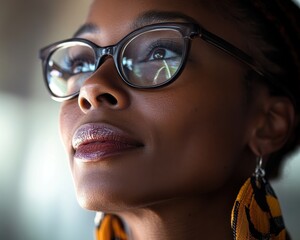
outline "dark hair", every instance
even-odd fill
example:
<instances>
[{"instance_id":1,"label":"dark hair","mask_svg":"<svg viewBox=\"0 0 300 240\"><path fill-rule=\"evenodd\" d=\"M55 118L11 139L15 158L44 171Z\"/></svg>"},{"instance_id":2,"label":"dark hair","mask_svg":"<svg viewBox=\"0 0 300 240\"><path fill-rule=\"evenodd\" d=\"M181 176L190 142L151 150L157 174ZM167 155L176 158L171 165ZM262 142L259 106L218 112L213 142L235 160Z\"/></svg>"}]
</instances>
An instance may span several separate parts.
<instances>
[{"instance_id":1,"label":"dark hair","mask_svg":"<svg viewBox=\"0 0 300 240\"><path fill-rule=\"evenodd\" d=\"M266 171L269 177L277 177L280 172L282 161L289 155L294 152L299 145L300 141L300 127L299 123L300 109L300 9L292 0L238 0L206 1L204 0L206 6L212 10L216 11L228 20L234 23L243 34L248 48L248 52L253 58L256 64L275 80L287 89L293 97L297 121L293 135L282 149L272 155L266 167ZM279 91L272 86L268 85L271 94L281 95L285 95L283 91Z\"/></svg>"}]
</instances>

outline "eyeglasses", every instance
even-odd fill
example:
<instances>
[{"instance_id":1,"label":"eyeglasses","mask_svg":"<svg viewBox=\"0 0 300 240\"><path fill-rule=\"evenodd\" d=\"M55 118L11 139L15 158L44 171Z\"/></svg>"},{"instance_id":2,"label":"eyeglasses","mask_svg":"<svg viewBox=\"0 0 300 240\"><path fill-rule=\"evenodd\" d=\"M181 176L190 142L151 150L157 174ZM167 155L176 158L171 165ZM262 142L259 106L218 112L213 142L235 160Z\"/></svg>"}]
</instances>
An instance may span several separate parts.
<instances>
[{"instance_id":1,"label":"eyeglasses","mask_svg":"<svg viewBox=\"0 0 300 240\"><path fill-rule=\"evenodd\" d=\"M265 75L260 69L253 64L252 58L242 51L231 44L194 23L160 23L143 27L130 33L121 40L115 45L105 47L101 47L90 41L79 38L75 38L58 42L44 48L40 52L40 56L43 66L43 71L46 85L53 99L59 101L64 101L76 97L79 93L80 89L85 81L103 64L107 56L111 56L118 72L125 83L132 87L142 89L148 89L161 87L170 83L176 79L184 68L190 46L190 40L199 37L205 41L237 59L245 64L261 76Z\"/></svg>"}]
</instances>

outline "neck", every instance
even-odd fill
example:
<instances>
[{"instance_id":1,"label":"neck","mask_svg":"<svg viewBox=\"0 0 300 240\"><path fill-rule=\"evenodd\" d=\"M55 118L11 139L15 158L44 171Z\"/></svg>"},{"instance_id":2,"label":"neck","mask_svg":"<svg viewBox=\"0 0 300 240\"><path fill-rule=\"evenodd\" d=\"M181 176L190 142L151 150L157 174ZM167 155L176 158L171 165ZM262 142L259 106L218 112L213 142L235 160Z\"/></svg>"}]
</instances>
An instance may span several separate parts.
<instances>
[{"instance_id":1,"label":"neck","mask_svg":"<svg viewBox=\"0 0 300 240\"><path fill-rule=\"evenodd\" d=\"M173 199L151 205L147 207L136 209L118 214L124 221L130 230L130 240L152 240L203 239L232 239L232 231L230 225L230 217L234 199L225 196L232 196L223 194L223 197L217 196L213 197L197 198Z\"/></svg>"}]
</instances>

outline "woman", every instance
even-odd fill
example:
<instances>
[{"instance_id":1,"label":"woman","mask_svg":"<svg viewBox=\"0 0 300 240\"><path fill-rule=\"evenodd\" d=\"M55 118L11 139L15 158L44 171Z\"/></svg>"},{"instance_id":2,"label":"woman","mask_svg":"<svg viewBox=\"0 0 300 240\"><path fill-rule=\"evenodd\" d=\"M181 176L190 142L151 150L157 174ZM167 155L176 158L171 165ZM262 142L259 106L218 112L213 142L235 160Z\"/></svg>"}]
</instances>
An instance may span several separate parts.
<instances>
[{"instance_id":1,"label":"woman","mask_svg":"<svg viewBox=\"0 0 300 240\"><path fill-rule=\"evenodd\" d=\"M60 117L60 130L69 159L79 203L85 208L106 214L100 215L96 231L97 239L239 239L288 239L276 197L268 184L267 177L276 177L283 158L298 146L300 89L299 68L299 10L290 0L267 1L210 1L148 0L142 1L94 0L85 24L78 30L73 39L53 44L41 50L41 55L47 87L55 100L62 101Z\"/></svg>"}]
</instances>

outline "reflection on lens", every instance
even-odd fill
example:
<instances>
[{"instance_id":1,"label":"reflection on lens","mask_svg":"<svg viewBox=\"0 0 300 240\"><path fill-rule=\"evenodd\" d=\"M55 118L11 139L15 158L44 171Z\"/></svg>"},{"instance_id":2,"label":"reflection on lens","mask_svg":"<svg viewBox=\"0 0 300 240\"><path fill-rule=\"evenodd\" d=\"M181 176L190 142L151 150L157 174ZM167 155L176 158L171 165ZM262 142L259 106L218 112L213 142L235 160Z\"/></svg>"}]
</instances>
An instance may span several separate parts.
<instances>
[{"instance_id":1,"label":"reflection on lens","mask_svg":"<svg viewBox=\"0 0 300 240\"><path fill-rule=\"evenodd\" d=\"M172 79L179 70L182 63L185 45L181 33L176 30L170 29L157 29L142 33L129 41L124 47L122 53L122 71L127 81L135 86L144 87L148 87L160 85Z\"/></svg>"},{"instance_id":2,"label":"reflection on lens","mask_svg":"<svg viewBox=\"0 0 300 240\"><path fill-rule=\"evenodd\" d=\"M164 77L166 79L170 79L172 76L170 69L170 67L169 67L167 62L165 61L167 60L163 60L164 66L163 66L159 69L155 75L154 80L157 84L157 80L160 79L160 78L161 73L163 78ZM164 72L165 74L162 73Z\"/></svg>"},{"instance_id":3,"label":"reflection on lens","mask_svg":"<svg viewBox=\"0 0 300 240\"><path fill-rule=\"evenodd\" d=\"M53 94L58 97L65 97L73 94L79 91L84 81L94 72L95 68L95 54L92 48L88 45L84 43L75 41L75 42L64 43L55 51L53 53L50 57L47 68L47 78L49 83L49 87Z\"/></svg>"}]
</instances>

